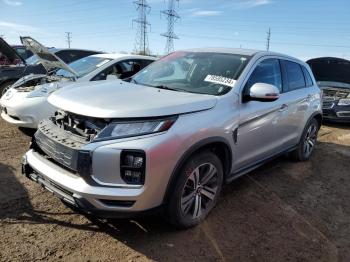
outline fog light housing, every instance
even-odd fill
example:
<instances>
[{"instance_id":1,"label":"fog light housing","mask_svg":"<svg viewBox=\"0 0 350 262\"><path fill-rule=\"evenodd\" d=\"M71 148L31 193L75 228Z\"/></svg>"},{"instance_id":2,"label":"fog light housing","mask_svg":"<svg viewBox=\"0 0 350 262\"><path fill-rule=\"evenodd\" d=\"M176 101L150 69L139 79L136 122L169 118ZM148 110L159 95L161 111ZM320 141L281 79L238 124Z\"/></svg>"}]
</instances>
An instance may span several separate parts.
<instances>
[{"instance_id":1,"label":"fog light housing","mask_svg":"<svg viewBox=\"0 0 350 262\"><path fill-rule=\"evenodd\" d=\"M143 151L135 150L123 150L121 154L121 162L120 160L121 166L120 171L122 179L128 184L137 184L141 185L144 184L145 176L145 160L146 162L145 154Z\"/></svg>"}]
</instances>

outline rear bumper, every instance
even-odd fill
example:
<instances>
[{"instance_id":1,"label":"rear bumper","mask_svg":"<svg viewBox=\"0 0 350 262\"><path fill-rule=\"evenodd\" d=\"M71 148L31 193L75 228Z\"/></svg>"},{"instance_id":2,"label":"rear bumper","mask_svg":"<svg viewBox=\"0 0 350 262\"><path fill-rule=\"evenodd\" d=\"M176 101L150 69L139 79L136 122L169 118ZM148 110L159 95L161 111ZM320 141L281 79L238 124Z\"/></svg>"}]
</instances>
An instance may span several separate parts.
<instances>
[{"instance_id":1,"label":"rear bumper","mask_svg":"<svg viewBox=\"0 0 350 262\"><path fill-rule=\"evenodd\" d=\"M23 175L39 184L62 200L84 212L95 216L107 218L116 217L133 217L142 214L153 212L159 208L141 209L135 208L135 204L142 195L144 191L144 187L127 187L123 186L117 187L93 186L89 185L79 176L71 173L66 170L59 167L32 150L30 150L24 155L22 166L22 171Z\"/></svg>"}]
</instances>

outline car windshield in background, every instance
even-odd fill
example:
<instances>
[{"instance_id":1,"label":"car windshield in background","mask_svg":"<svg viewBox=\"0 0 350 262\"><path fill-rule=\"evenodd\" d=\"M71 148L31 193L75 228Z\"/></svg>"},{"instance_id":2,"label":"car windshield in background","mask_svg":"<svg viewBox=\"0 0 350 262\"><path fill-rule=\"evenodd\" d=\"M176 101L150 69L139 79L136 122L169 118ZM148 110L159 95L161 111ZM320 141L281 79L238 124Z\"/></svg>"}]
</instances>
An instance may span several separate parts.
<instances>
[{"instance_id":1,"label":"car windshield in background","mask_svg":"<svg viewBox=\"0 0 350 262\"><path fill-rule=\"evenodd\" d=\"M77 74L77 77L80 78L88 74L107 63L113 59L104 58L100 57L89 56L89 57L82 58L69 64L69 67L74 70ZM56 73L56 75L67 77L73 77L73 74L63 69L59 69Z\"/></svg>"},{"instance_id":2,"label":"car windshield in background","mask_svg":"<svg viewBox=\"0 0 350 262\"><path fill-rule=\"evenodd\" d=\"M26 59L26 63L29 65L35 65L39 63L38 56L36 55L32 55L32 56Z\"/></svg>"},{"instance_id":3,"label":"car windshield in background","mask_svg":"<svg viewBox=\"0 0 350 262\"><path fill-rule=\"evenodd\" d=\"M250 57L237 54L202 52L175 52L152 64L133 77L134 82L138 84L149 86L194 93L217 95L222 95L228 92L232 87L247 63Z\"/></svg>"}]
</instances>

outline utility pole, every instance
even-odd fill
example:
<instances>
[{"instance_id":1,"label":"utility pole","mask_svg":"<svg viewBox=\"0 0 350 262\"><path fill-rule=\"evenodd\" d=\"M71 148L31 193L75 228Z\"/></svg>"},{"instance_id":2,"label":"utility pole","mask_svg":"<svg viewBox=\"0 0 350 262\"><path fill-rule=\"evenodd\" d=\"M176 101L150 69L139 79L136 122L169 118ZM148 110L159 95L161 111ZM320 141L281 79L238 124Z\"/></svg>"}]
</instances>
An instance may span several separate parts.
<instances>
[{"instance_id":1,"label":"utility pole","mask_svg":"<svg viewBox=\"0 0 350 262\"><path fill-rule=\"evenodd\" d=\"M270 27L267 33L267 39L266 50L269 51L270 47L271 32L271 31Z\"/></svg>"},{"instance_id":2,"label":"utility pole","mask_svg":"<svg viewBox=\"0 0 350 262\"><path fill-rule=\"evenodd\" d=\"M72 47L71 46L71 42L72 42L71 38L72 32L66 32L65 31L68 45L68 48Z\"/></svg>"},{"instance_id":3,"label":"utility pole","mask_svg":"<svg viewBox=\"0 0 350 262\"><path fill-rule=\"evenodd\" d=\"M165 50L165 53L168 54L173 51L174 51L174 39L179 39L177 35L174 32L174 25L177 20L181 18L180 17L175 10L175 2L179 2L179 0L168 0L168 9L166 10L161 11L161 14L163 14L167 16L167 32L160 35L167 38Z\"/></svg>"},{"instance_id":4,"label":"utility pole","mask_svg":"<svg viewBox=\"0 0 350 262\"><path fill-rule=\"evenodd\" d=\"M148 40L148 29L151 25L150 24L147 20L147 13L148 15L151 9L147 2L147 0L138 0L133 2L136 6L136 9L139 13L137 19L133 19L132 23L137 23L137 32L135 40L135 51L140 54L144 54L144 55L149 53Z\"/></svg>"}]
</instances>

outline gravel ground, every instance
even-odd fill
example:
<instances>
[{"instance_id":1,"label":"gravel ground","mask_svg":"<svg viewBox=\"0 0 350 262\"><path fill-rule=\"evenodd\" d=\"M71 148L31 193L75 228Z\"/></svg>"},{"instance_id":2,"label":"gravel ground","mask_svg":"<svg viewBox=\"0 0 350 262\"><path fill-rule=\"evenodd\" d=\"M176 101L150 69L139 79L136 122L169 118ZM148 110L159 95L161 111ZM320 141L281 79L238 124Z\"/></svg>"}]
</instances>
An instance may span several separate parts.
<instances>
[{"instance_id":1,"label":"gravel ground","mask_svg":"<svg viewBox=\"0 0 350 262\"><path fill-rule=\"evenodd\" d=\"M20 160L27 148L30 139L16 128L0 121L0 261L28 261L37 260L54 261L58 260L75 261L278 261L350 261L350 127L329 125L322 127L319 136L319 142L312 158L309 162L299 163L292 162L285 157L279 158L225 187L221 200L204 223L197 227L186 231L176 231L157 216L132 220L99 220L76 213L64 205L56 198L36 184L22 177L20 173Z\"/></svg>"}]
</instances>

